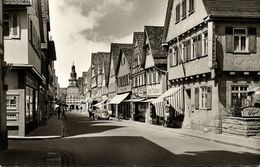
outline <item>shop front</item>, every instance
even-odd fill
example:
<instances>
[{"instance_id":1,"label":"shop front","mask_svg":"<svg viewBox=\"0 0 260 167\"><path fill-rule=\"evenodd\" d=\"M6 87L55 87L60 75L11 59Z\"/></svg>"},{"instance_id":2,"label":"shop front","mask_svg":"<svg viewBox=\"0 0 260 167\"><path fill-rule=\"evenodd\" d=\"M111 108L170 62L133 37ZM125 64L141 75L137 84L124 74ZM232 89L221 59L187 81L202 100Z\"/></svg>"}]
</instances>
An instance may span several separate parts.
<instances>
[{"instance_id":1,"label":"shop front","mask_svg":"<svg viewBox=\"0 0 260 167\"><path fill-rule=\"evenodd\" d=\"M7 113L7 119L8 135L13 136L24 136L39 126L40 126L41 115L39 107L39 84L41 81L41 77L31 68L26 69L14 70L10 73L10 77L7 81L8 85L7 98L7 107L6 105Z\"/></svg>"},{"instance_id":2,"label":"shop front","mask_svg":"<svg viewBox=\"0 0 260 167\"><path fill-rule=\"evenodd\" d=\"M128 102L122 102L126 99L129 98L130 93L122 93L124 94L119 94L114 97L108 104L111 105L112 112L115 117L121 116L122 117L125 119L129 119L131 117L130 110L130 103Z\"/></svg>"}]
</instances>

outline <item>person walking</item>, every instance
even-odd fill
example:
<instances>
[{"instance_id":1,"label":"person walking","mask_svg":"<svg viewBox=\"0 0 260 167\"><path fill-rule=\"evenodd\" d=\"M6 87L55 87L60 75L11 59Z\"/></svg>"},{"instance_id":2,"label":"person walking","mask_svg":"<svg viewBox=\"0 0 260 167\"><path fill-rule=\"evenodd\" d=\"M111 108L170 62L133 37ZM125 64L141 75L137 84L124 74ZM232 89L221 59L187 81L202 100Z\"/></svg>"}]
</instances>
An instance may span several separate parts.
<instances>
[{"instance_id":1,"label":"person walking","mask_svg":"<svg viewBox=\"0 0 260 167\"><path fill-rule=\"evenodd\" d=\"M60 119L61 113L61 106L58 106L58 112L57 110L58 118L59 119Z\"/></svg>"}]
</instances>

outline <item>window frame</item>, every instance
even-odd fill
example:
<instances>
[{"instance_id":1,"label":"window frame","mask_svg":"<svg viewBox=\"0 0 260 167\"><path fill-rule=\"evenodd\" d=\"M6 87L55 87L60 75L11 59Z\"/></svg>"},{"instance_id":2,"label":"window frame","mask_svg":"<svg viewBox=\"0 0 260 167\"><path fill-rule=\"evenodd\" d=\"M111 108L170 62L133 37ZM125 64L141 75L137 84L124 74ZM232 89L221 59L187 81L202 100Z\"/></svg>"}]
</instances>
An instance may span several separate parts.
<instances>
[{"instance_id":1,"label":"window frame","mask_svg":"<svg viewBox=\"0 0 260 167\"><path fill-rule=\"evenodd\" d=\"M182 12L181 13L181 18L182 20L186 18L187 14L187 4L186 0L182 0L181 7Z\"/></svg>"},{"instance_id":2,"label":"window frame","mask_svg":"<svg viewBox=\"0 0 260 167\"><path fill-rule=\"evenodd\" d=\"M194 0L189 0L189 9L188 9L188 15L191 15L192 13L194 13L195 10L195 1ZM191 3L191 2L193 2ZM192 4L192 5L191 4Z\"/></svg>"},{"instance_id":3,"label":"window frame","mask_svg":"<svg viewBox=\"0 0 260 167\"><path fill-rule=\"evenodd\" d=\"M176 16L175 19L175 24L179 23L181 18L180 7L181 6L179 2L176 6L175 11Z\"/></svg>"},{"instance_id":4,"label":"window frame","mask_svg":"<svg viewBox=\"0 0 260 167\"><path fill-rule=\"evenodd\" d=\"M248 27L233 27L233 35L234 45L233 47L234 53L248 53L249 51L249 38L248 31ZM239 48L241 48L241 37L245 37L245 50L236 50L235 45L235 38L238 37L239 37ZM242 34L235 34L235 30L239 30L239 29L241 30L245 30L245 34L244 35Z\"/></svg>"},{"instance_id":5,"label":"window frame","mask_svg":"<svg viewBox=\"0 0 260 167\"><path fill-rule=\"evenodd\" d=\"M231 108L235 106L232 105L232 93L237 93L241 96L242 93L246 93L246 95L248 91L247 91L249 87L250 86L246 83L233 83L229 84L229 90L230 88L229 95L229 104ZM235 86L239 87L239 90L236 91L235 89L233 92L232 87L236 87ZM241 91L241 87L247 87L247 90L245 90ZM240 106L243 107L243 105Z\"/></svg>"},{"instance_id":6,"label":"window frame","mask_svg":"<svg viewBox=\"0 0 260 167\"><path fill-rule=\"evenodd\" d=\"M208 54L208 31L204 31L203 33L203 37L202 42L203 43L202 46L203 47L202 50L202 56L207 56ZM207 34L207 37L204 36ZM206 47L206 52L205 50ZM205 44L206 42L206 46Z\"/></svg>"}]
</instances>

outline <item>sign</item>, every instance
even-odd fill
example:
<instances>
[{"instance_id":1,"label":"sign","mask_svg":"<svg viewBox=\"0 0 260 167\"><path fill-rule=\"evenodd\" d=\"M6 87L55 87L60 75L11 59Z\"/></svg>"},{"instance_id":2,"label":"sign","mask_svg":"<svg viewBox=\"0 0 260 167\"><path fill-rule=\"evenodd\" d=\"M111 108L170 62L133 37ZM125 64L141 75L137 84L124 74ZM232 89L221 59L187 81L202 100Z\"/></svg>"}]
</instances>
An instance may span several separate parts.
<instances>
[{"instance_id":1,"label":"sign","mask_svg":"<svg viewBox=\"0 0 260 167\"><path fill-rule=\"evenodd\" d=\"M241 112L243 118L244 117L260 117L260 108L254 107L247 107L243 108Z\"/></svg>"},{"instance_id":2,"label":"sign","mask_svg":"<svg viewBox=\"0 0 260 167\"><path fill-rule=\"evenodd\" d=\"M162 88L161 84L156 84L158 85L148 85L147 88L147 95L150 96L160 96L162 93Z\"/></svg>"},{"instance_id":3,"label":"sign","mask_svg":"<svg viewBox=\"0 0 260 167\"><path fill-rule=\"evenodd\" d=\"M217 40L216 42L215 26L214 22L208 22L208 52L209 64L208 62L209 68L217 68L216 53L217 48L216 45Z\"/></svg>"},{"instance_id":4,"label":"sign","mask_svg":"<svg viewBox=\"0 0 260 167\"><path fill-rule=\"evenodd\" d=\"M137 95L141 97L144 95L143 91L138 91Z\"/></svg>"}]
</instances>

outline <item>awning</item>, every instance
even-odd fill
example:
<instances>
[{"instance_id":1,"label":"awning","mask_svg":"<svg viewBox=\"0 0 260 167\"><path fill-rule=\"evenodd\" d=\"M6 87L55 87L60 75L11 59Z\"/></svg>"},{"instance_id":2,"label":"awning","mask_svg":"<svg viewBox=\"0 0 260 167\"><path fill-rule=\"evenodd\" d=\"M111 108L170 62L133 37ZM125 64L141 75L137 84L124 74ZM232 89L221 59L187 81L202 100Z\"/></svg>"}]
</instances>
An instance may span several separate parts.
<instances>
[{"instance_id":1,"label":"awning","mask_svg":"<svg viewBox=\"0 0 260 167\"><path fill-rule=\"evenodd\" d=\"M103 100L105 101L102 101L92 106L100 107L98 108L102 107L107 100Z\"/></svg>"},{"instance_id":2,"label":"awning","mask_svg":"<svg viewBox=\"0 0 260 167\"><path fill-rule=\"evenodd\" d=\"M126 98L128 98L126 97L130 94L129 93L125 93L123 94L117 95L107 104L119 104Z\"/></svg>"},{"instance_id":3,"label":"awning","mask_svg":"<svg viewBox=\"0 0 260 167\"><path fill-rule=\"evenodd\" d=\"M141 102L147 103L150 103L156 99L157 98L150 98L152 99L147 99Z\"/></svg>"},{"instance_id":4,"label":"awning","mask_svg":"<svg viewBox=\"0 0 260 167\"><path fill-rule=\"evenodd\" d=\"M145 98L142 98L138 99L129 99L123 101L125 102L143 102L141 101L145 100Z\"/></svg>"},{"instance_id":5,"label":"awning","mask_svg":"<svg viewBox=\"0 0 260 167\"><path fill-rule=\"evenodd\" d=\"M175 110L175 111L174 115L177 116L181 114L184 114L183 101L183 92L181 87L177 87L179 88L172 88L167 91L163 94L153 101L152 102L155 106L156 111L156 115L163 117L165 112L165 101L169 101L168 102Z\"/></svg>"}]
</instances>

